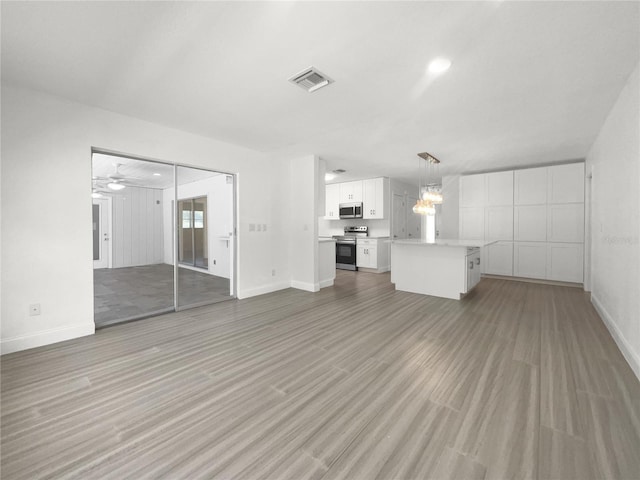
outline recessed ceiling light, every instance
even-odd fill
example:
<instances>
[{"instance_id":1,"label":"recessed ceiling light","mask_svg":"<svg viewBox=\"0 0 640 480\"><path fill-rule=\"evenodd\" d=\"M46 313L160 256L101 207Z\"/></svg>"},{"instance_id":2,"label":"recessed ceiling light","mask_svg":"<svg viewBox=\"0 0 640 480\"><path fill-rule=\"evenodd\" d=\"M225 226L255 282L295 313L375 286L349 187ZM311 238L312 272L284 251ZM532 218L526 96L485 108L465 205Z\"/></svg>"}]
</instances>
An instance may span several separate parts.
<instances>
[{"instance_id":1,"label":"recessed ceiling light","mask_svg":"<svg viewBox=\"0 0 640 480\"><path fill-rule=\"evenodd\" d=\"M153 176L161 176L161 174L159 173L153 173Z\"/></svg>"},{"instance_id":2,"label":"recessed ceiling light","mask_svg":"<svg viewBox=\"0 0 640 480\"><path fill-rule=\"evenodd\" d=\"M325 173L325 181L329 181L333 180L336 176L335 174L329 173Z\"/></svg>"},{"instance_id":3,"label":"recessed ceiling light","mask_svg":"<svg viewBox=\"0 0 640 480\"><path fill-rule=\"evenodd\" d=\"M438 57L431 61L428 66L428 70L430 73L437 74L442 73L449 69L451 65L451 62L448 58Z\"/></svg>"}]
</instances>

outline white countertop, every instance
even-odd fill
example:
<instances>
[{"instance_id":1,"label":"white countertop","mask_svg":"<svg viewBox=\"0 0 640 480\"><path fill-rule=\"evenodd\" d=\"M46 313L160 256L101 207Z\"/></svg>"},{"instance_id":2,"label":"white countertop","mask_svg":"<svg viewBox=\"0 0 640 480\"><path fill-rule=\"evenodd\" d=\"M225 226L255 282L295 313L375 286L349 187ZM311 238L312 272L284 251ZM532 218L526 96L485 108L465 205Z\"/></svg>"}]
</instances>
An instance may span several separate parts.
<instances>
[{"instance_id":1,"label":"white countertop","mask_svg":"<svg viewBox=\"0 0 640 480\"><path fill-rule=\"evenodd\" d=\"M472 240L456 239L439 239L434 242L428 242L422 239L402 239L398 240L393 240L392 243L399 245L409 245L432 246L438 247L438 246L461 247L484 247L498 242L495 241Z\"/></svg>"},{"instance_id":2,"label":"white countertop","mask_svg":"<svg viewBox=\"0 0 640 480\"><path fill-rule=\"evenodd\" d=\"M319 237L318 239L319 243L322 243L335 242L336 240L330 237Z\"/></svg>"}]
</instances>

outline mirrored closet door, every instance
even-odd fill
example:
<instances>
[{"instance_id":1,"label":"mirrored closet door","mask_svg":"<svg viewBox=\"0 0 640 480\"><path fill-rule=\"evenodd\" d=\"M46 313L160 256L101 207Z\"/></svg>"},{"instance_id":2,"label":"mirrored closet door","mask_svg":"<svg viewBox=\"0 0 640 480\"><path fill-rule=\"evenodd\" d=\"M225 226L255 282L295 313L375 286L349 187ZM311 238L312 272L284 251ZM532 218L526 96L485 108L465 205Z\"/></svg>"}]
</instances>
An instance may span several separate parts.
<instances>
[{"instance_id":1,"label":"mirrored closet door","mask_svg":"<svg viewBox=\"0 0 640 480\"><path fill-rule=\"evenodd\" d=\"M233 177L217 172L94 152L92 160L92 205L94 285L94 322L99 327L233 298L233 244L231 235L233 220Z\"/></svg>"}]
</instances>

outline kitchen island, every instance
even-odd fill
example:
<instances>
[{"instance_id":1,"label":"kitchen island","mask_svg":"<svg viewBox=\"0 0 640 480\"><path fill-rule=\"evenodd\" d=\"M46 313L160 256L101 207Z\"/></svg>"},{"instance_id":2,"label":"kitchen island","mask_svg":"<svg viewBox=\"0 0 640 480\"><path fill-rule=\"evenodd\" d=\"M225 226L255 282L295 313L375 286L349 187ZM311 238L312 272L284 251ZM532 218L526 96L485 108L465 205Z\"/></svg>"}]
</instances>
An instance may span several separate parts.
<instances>
[{"instance_id":1,"label":"kitchen island","mask_svg":"<svg viewBox=\"0 0 640 480\"><path fill-rule=\"evenodd\" d=\"M396 290L435 296L459 300L461 296L469 292L480 280L480 248L496 242L490 242L470 240L437 240L432 242L416 239L392 240L391 253L391 282L395 284Z\"/></svg>"}]
</instances>

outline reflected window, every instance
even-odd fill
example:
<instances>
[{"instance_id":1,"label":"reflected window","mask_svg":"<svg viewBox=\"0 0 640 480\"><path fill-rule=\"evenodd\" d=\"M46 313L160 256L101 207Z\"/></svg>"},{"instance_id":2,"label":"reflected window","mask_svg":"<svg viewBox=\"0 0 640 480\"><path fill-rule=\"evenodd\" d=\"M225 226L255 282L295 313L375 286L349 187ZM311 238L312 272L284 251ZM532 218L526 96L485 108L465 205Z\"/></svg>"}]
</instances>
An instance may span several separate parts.
<instances>
[{"instance_id":1,"label":"reflected window","mask_svg":"<svg viewBox=\"0 0 640 480\"><path fill-rule=\"evenodd\" d=\"M193 212L194 214L194 228L204 228L204 212L202 211L197 211L197 210Z\"/></svg>"},{"instance_id":2,"label":"reflected window","mask_svg":"<svg viewBox=\"0 0 640 480\"><path fill-rule=\"evenodd\" d=\"M191 228L191 211L189 210L183 210L182 213L182 228Z\"/></svg>"}]
</instances>

